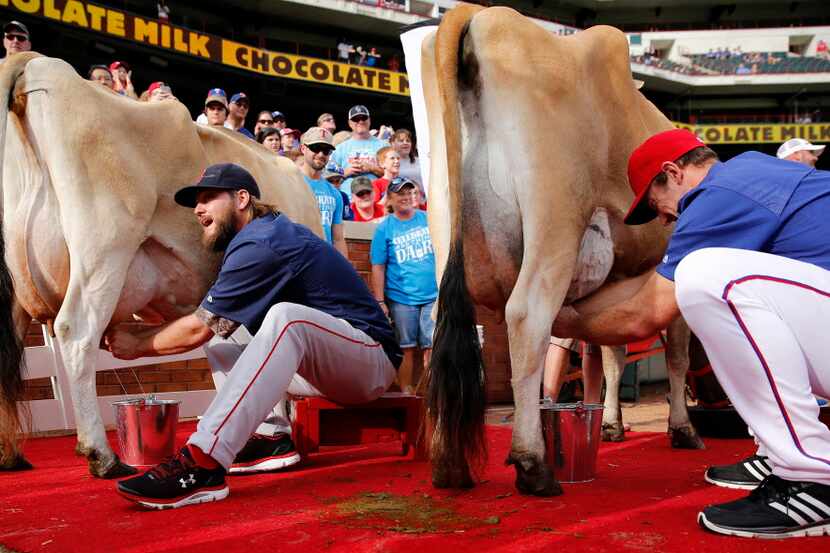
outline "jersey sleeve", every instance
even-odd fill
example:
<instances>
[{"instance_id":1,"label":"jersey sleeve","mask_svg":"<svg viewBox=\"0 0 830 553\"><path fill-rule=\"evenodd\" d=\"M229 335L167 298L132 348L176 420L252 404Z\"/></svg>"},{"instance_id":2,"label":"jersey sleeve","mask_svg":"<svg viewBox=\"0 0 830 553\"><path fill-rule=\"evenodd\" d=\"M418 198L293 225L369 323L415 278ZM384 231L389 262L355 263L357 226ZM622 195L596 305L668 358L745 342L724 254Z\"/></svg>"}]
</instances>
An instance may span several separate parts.
<instances>
[{"instance_id":1,"label":"jersey sleeve","mask_svg":"<svg viewBox=\"0 0 830 553\"><path fill-rule=\"evenodd\" d=\"M371 264L376 265L385 265L387 262L387 256L386 233L387 225L385 222L378 225L374 234L371 244L370 250Z\"/></svg>"},{"instance_id":2,"label":"jersey sleeve","mask_svg":"<svg viewBox=\"0 0 830 553\"><path fill-rule=\"evenodd\" d=\"M219 317L243 324L250 322L252 307L262 298L267 297L284 286L292 277L292 270L289 263L280 263L277 255L266 246L255 242L246 242L235 246L228 252L215 282L203 300L200 307Z\"/></svg>"},{"instance_id":3,"label":"jersey sleeve","mask_svg":"<svg viewBox=\"0 0 830 553\"><path fill-rule=\"evenodd\" d=\"M680 215L675 229L662 262L657 268L657 272L669 280L674 281L675 270L684 257L696 250L713 247L719 247L761 251L770 240L779 226L778 218L775 213L744 195L733 191L715 187L711 187L701 192Z\"/></svg>"}]
</instances>

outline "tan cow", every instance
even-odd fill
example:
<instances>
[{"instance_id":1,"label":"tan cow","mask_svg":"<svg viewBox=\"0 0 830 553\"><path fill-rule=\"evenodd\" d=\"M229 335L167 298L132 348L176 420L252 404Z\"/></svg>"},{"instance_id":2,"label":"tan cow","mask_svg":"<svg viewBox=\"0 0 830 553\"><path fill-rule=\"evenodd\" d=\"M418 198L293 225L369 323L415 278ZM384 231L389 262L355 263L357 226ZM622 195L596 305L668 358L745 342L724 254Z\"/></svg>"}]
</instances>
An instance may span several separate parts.
<instances>
[{"instance_id":1,"label":"tan cow","mask_svg":"<svg viewBox=\"0 0 830 553\"><path fill-rule=\"evenodd\" d=\"M96 399L94 363L102 334L109 325L137 316L150 320L171 320L194 310L218 271L219 256L207 253L200 243L201 231L194 215L174 203L173 194L182 185L194 182L205 167L218 162L236 162L252 172L262 191L262 199L322 236L319 212L313 195L294 164L235 132L194 125L185 106L176 101L142 104L115 94L101 86L81 79L66 62L33 54L17 54L0 67L0 151L2 155L2 213L5 254L0 276L13 275L14 295L0 277L0 317L0 331L2 395L0 399L0 465L23 464L14 439L20 425L15 404L20 388L20 346L15 342L13 327L21 334L31 318L52 322L68 373L77 424L78 450L87 456L92 474L109 478L129 471L109 449ZM8 309L14 300L14 325L10 325Z\"/></svg>"},{"instance_id":2,"label":"tan cow","mask_svg":"<svg viewBox=\"0 0 830 553\"><path fill-rule=\"evenodd\" d=\"M446 14L436 34L423 43L421 72L430 132L430 226L441 278L437 325L429 377L428 408L433 425L433 483L440 487L469 487L484 457L484 378L472 304L479 304L504 313L507 323L516 414L509 462L517 467L516 487L524 493L548 496L561 491L545 462L538 403L543 360L552 323L560 307L604 285L648 273L662 258L670 231L655 223L632 228L621 221L632 199L625 177L628 154L647 137L673 125L636 90L630 71L627 40L619 30L599 26L568 37L557 37L510 9L462 5ZM609 238L591 246L606 253L607 266L576 266L580 243L589 225L598 225ZM631 281L609 290L626 296Z\"/></svg>"}]
</instances>

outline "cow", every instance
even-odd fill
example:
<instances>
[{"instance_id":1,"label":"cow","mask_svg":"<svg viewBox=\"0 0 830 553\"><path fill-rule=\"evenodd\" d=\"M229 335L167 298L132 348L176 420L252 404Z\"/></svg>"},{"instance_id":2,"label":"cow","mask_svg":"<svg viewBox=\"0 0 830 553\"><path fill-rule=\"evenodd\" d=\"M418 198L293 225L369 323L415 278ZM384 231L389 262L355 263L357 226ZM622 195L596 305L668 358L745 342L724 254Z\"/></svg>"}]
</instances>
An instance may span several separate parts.
<instances>
[{"instance_id":1,"label":"cow","mask_svg":"<svg viewBox=\"0 0 830 553\"><path fill-rule=\"evenodd\" d=\"M217 273L221 258L200 246L201 228L193 215L175 204L172 196L179 187L196 181L204 167L219 162L234 162L251 171L261 187L262 199L322 236L321 220L315 199L292 161L275 155L237 132L195 125L184 105L173 100L156 103L135 102L83 79L63 60L27 53L9 57L0 69L0 172L2 176L2 218L4 246L0 262L0 463L6 469L26 467L17 439L22 426L16 403L22 388L20 339L32 318L49 324L54 330L68 375L77 427L77 451L87 457L91 474L109 479L134 472L110 450L96 400L95 361L101 338L108 326L135 318L157 322L170 321L195 309Z\"/></svg>"},{"instance_id":2,"label":"cow","mask_svg":"<svg viewBox=\"0 0 830 553\"><path fill-rule=\"evenodd\" d=\"M655 223L630 228L622 220L632 199L626 176L627 157L640 142L656 132L672 128L671 122L640 94L631 77L626 36L614 28L598 26L567 37L555 36L511 9L461 5L445 15L436 33L424 39L420 69L429 131L429 218L440 283L434 348L428 374L427 409L431 433L432 482L435 487L471 487L486 458L484 435L484 374L476 331L474 305L481 305L502 313L507 323L515 412L512 442L507 462L516 468L516 487L521 493L548 496L562 492L545 460L539 409L539 394L543 360L554 318L562 306L594 292L584 309L598 309L634 292L661 259L671 231ZM588 227L601 228L606 239L591 243L605 261L593 266L576 266L580 245ZM691 448L701 445L685 415Z\"/></svg>"}]
</instances>

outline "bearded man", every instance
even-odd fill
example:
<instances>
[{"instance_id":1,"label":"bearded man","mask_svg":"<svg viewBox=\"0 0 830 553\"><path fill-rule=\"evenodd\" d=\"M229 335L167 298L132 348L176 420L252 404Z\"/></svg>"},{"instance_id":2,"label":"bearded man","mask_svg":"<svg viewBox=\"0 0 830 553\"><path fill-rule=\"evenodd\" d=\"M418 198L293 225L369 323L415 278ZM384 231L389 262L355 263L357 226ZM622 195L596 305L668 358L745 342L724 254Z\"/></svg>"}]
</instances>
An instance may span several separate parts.
<instances>
[{"instance_id":1,"label":"bearded man","mask_svg":"<svg viewBox=\"0 0 830 553\"><path fill-rule=\"evenodd\" d=\"M225 473L279 469L298 456L286 434L266 435L258 428L287 393L302 395L323 395L339 403L358 404L371 401L383 394L394 380L402 355L390 324L366 285L347 259L330 244L268 205L259 202L259 188L250 173L238 165L228 163L209 166L196 184L178 190L174 200L183 206L192 208L203 230L203 244L217 252L225 251L218 277L196 312L158 328L137 332L118 327L107 333L103 344L119 359L176 354L201 346L216 335L227 339L243 326L253 338L237 349L225 380L187 443L178 454L140 475L117 483L119 494L148 508L170 508L223 499L229 494Z\"/></svg>"}]
</instances>

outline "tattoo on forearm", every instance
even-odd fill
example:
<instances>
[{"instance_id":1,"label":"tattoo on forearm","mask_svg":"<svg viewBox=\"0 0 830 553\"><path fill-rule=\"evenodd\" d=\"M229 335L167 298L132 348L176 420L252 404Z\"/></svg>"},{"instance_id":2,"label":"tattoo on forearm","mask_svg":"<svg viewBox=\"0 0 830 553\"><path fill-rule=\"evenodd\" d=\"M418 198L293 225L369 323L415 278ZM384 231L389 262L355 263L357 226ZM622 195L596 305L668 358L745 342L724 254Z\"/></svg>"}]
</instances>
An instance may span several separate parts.
<instances>
[{"instance_id":1,"label":"tattoo on forearm","mask_svg":"<svg viewBox=\"0 0 830 553\"><path fill-rule=\"evenodd\" d=\"M228 338L233 334L240 325L240 323L224 318L215 314L200 306L193 314L215 333L223 338Z\"/></svg>"}]
</instances>

